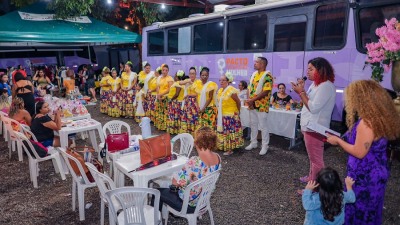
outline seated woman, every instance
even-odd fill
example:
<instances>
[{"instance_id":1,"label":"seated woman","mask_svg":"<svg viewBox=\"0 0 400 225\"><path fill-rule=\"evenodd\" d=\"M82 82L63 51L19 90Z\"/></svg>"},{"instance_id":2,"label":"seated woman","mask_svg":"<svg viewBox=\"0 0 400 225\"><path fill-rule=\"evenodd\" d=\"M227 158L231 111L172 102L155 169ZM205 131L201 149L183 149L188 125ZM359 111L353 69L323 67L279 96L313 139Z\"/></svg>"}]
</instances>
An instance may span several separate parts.
<instances>
[{"instance_id":1,"label":"seated woman","mask_svg":"<svg viewBox=\"0 0 400 225\"><path fill-rule=\"evenodd\" d=\"M221 168L221 160L218 154L213 152L217 147L217 136L212 128L204 126L198 129L195 133L195 140L194 142L198 155L191 157L181 170L173 175L172 184L177 187L177 192L171 192L169 188L160 188L159 190L161 194L160 201L160 212L164 203L178 210L180 210L182 206L185 189L189 184L218 170ZM200 190L195 190L191 192L189 199L189 208L193 207L192 209L196 206Z\"/></svg>"},{"instance_id":2,"label":"seated woman","mask_svg":"<svg viewBox=\"0 0 400 225\"><path fill-rule=\"evenodd\" d=\"M22 98L16 97L15 97L12 102L9 113L9 117L17 121L21 124L25 124L26 125L31 126L31 121L32 119L29 113L24 107L24 102ZM15 126L13 123L13 129L17 131L19 131L19 127L16 123Z\"/></svg>"},{"instance_id":3,"label":"seated woman","mask_svg":"<svg viewBox=\"0 0 400 225\"><path fill-rule=\"evenodd\" d=\"M285 92L286 88L285 84L281 83L279 83L278 86L278 92L275 92L272 97L271 104L278 103L282 105L286 105L288 103L294 103L292 97Z\"/></svg>"},{"instance_id":4,"label":"seated woman","mask_svg":"<svg viewBox=\"0 0 400 225\"><path fill-rule=\"evenodd\" d=\"M0 111L1 111L8 114L9 112L10 107L8 95L8 91L6 90L0 90Z\"/></svg>"},{"instance_id":5,"label":"seated woman","mask_svg":"<svg viewBox=\"0 0 400 225\"><path fill-rule=\"evenodd\" d=\"M62 125L61 120L61 111L57 110L55 113L54 120L48 115L49 111L49 104L45 102L37 102L36 105L36 114L31 124L31 130L38 140L43 146L47 147L49 146L60 147L60 142L59 137L54 135L54 131L59 131Z\"/></svg>"}]
</instances>

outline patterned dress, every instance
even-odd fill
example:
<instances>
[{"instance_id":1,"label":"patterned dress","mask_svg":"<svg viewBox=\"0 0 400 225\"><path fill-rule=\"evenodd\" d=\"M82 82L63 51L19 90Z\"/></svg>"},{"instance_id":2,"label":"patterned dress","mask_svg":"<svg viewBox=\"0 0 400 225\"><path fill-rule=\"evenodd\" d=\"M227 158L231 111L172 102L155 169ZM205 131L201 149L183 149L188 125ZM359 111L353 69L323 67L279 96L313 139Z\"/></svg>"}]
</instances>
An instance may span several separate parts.
<instances>
[{"instance_id":1,"label":"patterned dress","mask_svg":"<svg viewBox=\"0 0 400 225\"><path fill-rule=\"evenodd\" d=\"M122 90L125 88L131 88L132 85L137 75L136 73L132 72L128 74L124 71L121 76L121 88L119 92L119 96L118 99L119 105L121 112L121 116L129 117L133 117L134 115L134 110L133 103L135 96L135 90L131 89L127 90Z\"/></svg>"},{"instance_id":2,"label":"patterned dress","mask_svg":"<svg viewBox=\"0 0 400 225\"><path fill-rule=\"evenodd\" d=\"M108 79L108 84L111 85L111 91L108 97L109 106L107 111L109 116L114 117L120 117L121 115L121 111L119 105L118 99L119 95L118 89L119 89L121 83L121 79L118 77L115 79L111 77L112 78Z\"/></svg>"},{"instance_id":3,"label":"patterned dress","mask_svg":"<svg viewBox=\"0 0 400 225\"><path fill-rule=\"evenodd\" d=\"M199 127L207 126L216 129L216 123L217 109L215 105L214 99L211 99L210 103L209 104L205 109L204 111L199 113ZM210 96L209 95L210 91L214 91L214 95L216 94L218 87L216 83L215 82L211 82L207 87L207 89L205 95L206 99L209 100ZM198 104L201 109L200 103L201 95L203 88L205 85L201 85L201 88L197 88L196 91L198 95L197 98Z\"/></svg>"},{"instance_id":4,"label":"patterned dress","mask_svg":"<svg viewBox=\"0 0 400 225\"><path fill-rule=\"evenodd\" d=\"M227 86L226 91L224 89L220 88L218 92L217 97L218 104L221 102L222 112L217 112L222 114L222 130L217 129L218 143L218 150L225 151L231 151L238 148L243 146L244 142L243 135L243 131L241 125L239 113L239 109L237 107L236 102L231 98L232 94L238 94L239 92L237 89L231 86ZM222 103L220 100L222 99Z\"/></svg>"},{"instance_id":5,"label":"patterned dress","mask_svg":"<svg viewBox=\"0 0 400 225\"><path fill-rule=\"evenodd\" d=\"M149 80L149 85L148 83L149 89L149 90L153 90L151 92L151 94L147 94L146 99L147 104L146 102L147 107L145 107L145 111L146 117L149 117L154 124L156 117L156 109L155 105L157 92L156 93L157 83L157 77L153 77L153 78Z\"/></svg>"},{"instance_id":6,"label":"patterned dress","mask_svg":"<svg viewBox=\"0 0 400 225\"><path fill-rule=\"evenodd\" d=\"M107 114L108 112L109 100L109 96L111 92L111 87L109 86L104 86L101 88L101 92L100 94L101 98L100 107L100 112L103 113ZM101 85L105 85L108 84L108 79L112 78L110 77L112 76L108 75L104 77L103 77L100 82Z\"/></svg>"},{"instance_id":7,"label":"patterned dress","mask_svg":"<svg viewBox=\"0 0 400 225\"><path fill-rule=\"evenodd\" d=\"M198 125L198 117L197 98L197 94L195 90L200 88L197 86L202 86L202 84L201 80L195 80L192 84L187 87L186 86L188 96L186 97L184 101L184 105L182 111L181 124L181 128L180 133L190 133L193 137Z\"/></svg>"},{"instance_id":8,"label":"patterned dress","mask_svg":"<svg viewBox=\"0 0 400 225\"><path fill-rule=\"evenodd\" d=\"M156 102L156 116L154 124L155 125L157 129L165 131L167 129L168 115L168 100L165 95L164 95L162 99L157 99ZM171 76L167 75L167 76L158 78L157 83L158 90L157 94L169 93L169 82L173 82L173 78Z\"/></svg>"},{"instance_id":9,"label":"patterned dress","mask_svg":"<svg viewBox=\"0 0 400 225\"><path fill-rule=\"evenodd\" d=\"M176 81L170 88L170 90L167 97L168 99L168 119L169 117L167 124L167 132L171 134L178 134L180 131L182 112L181 108L183 99L184 97L184 90L183 86L179 85L179 81ZM171 100L174 96L176 94L177 88L181 88L177 98L173 100Z\"/></svg>"},{"instance_id":10,"label":"patterned dress","mask_svg":"<svg viewBox=\"0 0 400 225\"><path fill-rule=\"evenodd\" d=\"M187 161L182 170L172 176L177 182L181 188L180 188L178 193L180 198L183 199L184 192L186 187L191 183L196 181L220 169L221 167L221 159L219 160L219 164L210 167L205 164L198 156L193 156ZM201 190L195 188L191 193L190 191L189 204L190 206L195 207L197 203L197 198L201 192Z\"/></svg>"},{"instance_id":11,"label":"patterned dress","mask_svg":"<svg viewBox=\"0 0 400 225\"><path fill-rule=\"evenodd\" d=\"M388 142L386 138L381 138L378 140L373 142L367 155L363 158L359 159L351 155L349 157L347 167L347 176L351 177L356 181L353 187L356 197L356 202L353 204L347 204L345 211L345 224L350 225L360 224L361 225L371 225L382 224L382 215L385 191L387 181L389 176L389 172L387 166L387 158L386 151ZM357 134L357 127L359 124L360 120L358 120L350 132L346 135L349 143L354 145Z\"/></svg>"}]
</instances>

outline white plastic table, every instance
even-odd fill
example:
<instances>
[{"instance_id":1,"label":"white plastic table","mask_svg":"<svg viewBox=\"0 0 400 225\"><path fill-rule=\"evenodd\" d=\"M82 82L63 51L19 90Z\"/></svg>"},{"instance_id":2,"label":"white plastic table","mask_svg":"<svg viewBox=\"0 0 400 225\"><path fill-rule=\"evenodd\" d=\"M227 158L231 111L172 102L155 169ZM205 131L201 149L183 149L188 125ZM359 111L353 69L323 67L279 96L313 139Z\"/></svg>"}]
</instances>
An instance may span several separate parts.
<instances>
[{"instance_id":1,"label":"white plastic table","mask_svg":"<svg viewBox=\"0 0 400 225\"><path fill-rule=\"evenodd\" d=\"M91 119L91 117L90 113L88 113L84 115L79 115L71 117L63 117L60 119L64 122L68 120L76 121L77 120L87 119Z\"/></svg>"},{"instance_id":2,"label":"white plastic table","mask_svg":"<svg viewBox=\"0 0 400 225\"><path fill-rule=\"evenodd\" d=\"M154 167L138 171L130 172L141 166L140 161L140 151L132 153L124 154L118 159L114 162L117 168L116 173L117 180L115 182L117 185L117 187L123 187L125 182L124 175L125 175L132 179L135 187L148 188L148 182L153 179L163 176L170 175L177 171L181 170L182 168L188 160L188 157L184 156L178 156L176 160L173 160L159 165Z\"/></svg>"},{"instance_id":3,"label":"white plastic table","mask_svg":"<svg viewBox=\"0 0 400 225\"><path fill-rule=\"evenodd\" d=\"M294 111L287 111L283 109L281 110L270 108L267 123L269 132L273 134L285 137L290 139L290 148L296 145L296 130L297 116L301 113ZM240 117L242 126L245 127L250 127L249 112L248 108L244 107L241 107Z\"/></svg>"}]
</instances>

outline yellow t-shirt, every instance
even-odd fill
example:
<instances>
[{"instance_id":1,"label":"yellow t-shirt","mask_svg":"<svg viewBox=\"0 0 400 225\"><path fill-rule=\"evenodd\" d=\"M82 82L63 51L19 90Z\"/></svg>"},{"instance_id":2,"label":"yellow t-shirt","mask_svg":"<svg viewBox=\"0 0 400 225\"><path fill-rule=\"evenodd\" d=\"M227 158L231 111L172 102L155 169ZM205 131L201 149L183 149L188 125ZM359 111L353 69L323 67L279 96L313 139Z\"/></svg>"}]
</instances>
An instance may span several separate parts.
<instances>
[{"instance_id":1,"label":"yellow t-shirt","mask_svg":"<svg viewBox=\"0 0 400 225\"><path fill-rule=\"evenodd\" d=\"M167 99L172 99L176 93L177 89L175 88L181 88L178 96L176 99L176 100L181 101L184 99L184 87L183 85L179 85L179 81L175 82L174 83L170 88L170 90L167 97L169 98Z\"/></svg>"},{"instance_id":2,"label":"yellow t-shirt","mask_svg":"<svg viewBox=\"0 0 400 225\"><path fill-rule=\"evenodd\" d=\"M228 86L226 91L223 96L222 95L223 91L224 92L223 88L220 88L217 95L217 100L219 104L221 97L222 97L222 115L225 116L232 116L239 111L239 110L236 103L231 96L233 95L231 94L238 94L239 92L240 91L231 86Z\"/></svg>"},{"instance_id":3,"label":"yellow t-shirt","mask_svg":"<svg viewBox=\"0 0 400 225\"><path fill-rule=\"evenodd\" d=\"M132 72L129 74L126 73L128 72L123 72L121 76L122 83L120 84L122 84L122 88L130 88L129 84L130 85L132 85L134 80L137 76L137 74L133 72Z\"/></svg>"},{"instance_id":4,"label":"yellow t-shirt","mask_svg":"<svg viewBox=\"0 0 400 225\"><path fill-rule=\"evenodd\" d=\"M138 82L140 82L144 83L145 80L147 75L149 74L147 74L143 71L141 71L138 76Z\"/></svg>"},{"instance_id":5,"label":"yellow t-shirt","mask_svg":"<svg viewBox=\"0 0 400 225\"><path fill-rule=\"evenodd\" d=\"M200 100L203 87L206 84L202 85L204 84L200 81L193 84L194 85L196 84L195 90L197 94L197 101L200 107ZM218 88L218 85L214 82L210 81L210 83L207 88L206 93L206 100L208 101L210 99L209 92L213 90L216 92ZM211 101L209 105L207 106L215 106L215 104L214 99L211 99ZM215 92L214 94L216 94Z\"/></svg>"},{"instance_id":6,"label":"yellow t-shirt","mask_svg":"<svg viewBox=\"0 0 400 225\"><path fill-rule=\"evenodd\" d=\"M271 92L273 85L273 78L271 73L268 73L265 77L264 81L261 82L265 83L263 85L262 91L269 91L268 95L263 98L254 102L254 107L258 112L269 112L269 106L271 94ZM257 72L253 79L252 83L250 83L249 88L250 98L253 98L257 96L255 93L259 82L264 72L259 73Z\"/></svg>"},{"instance_id":7,"label":"yellow t-shirt","mask_svg":"<svg viewBox=\"0 0 400 225\"><path fill-rule=\"evenodd\" d=\"M149 90L153 91L151 93L152 95L156 95L157 93L156 89L157 87L157 81L158 77L155 77L151 78L148 82L148 90Z\"/></svg>"},{"instance_id":8,"label":"yellow t-shirt","mask_svg":"<svg viewBox=\"0 0 400 225\"><path fill-rule=\"evenodd\" d=\"M75 88L75 80L73 79L68 79L70 80L64 79L63 82L64 87L66 88L66 92L67 94L74 90Z\"/></svg>"},{"instance_id":9,"label":"yellow t-shirt","mask_svg":"<svg viewBox=\"0 0 400 225\"><path fill-rule=\"evenodd\" d=\"M159 94L169 92L169 88L170 88L168 84L170 82L174 82L173 78L170 76L168 75L164 77L163 76L159 77L158 87L159 89L157 94Z\"/></svg>"},{"instance_id":10,"label":"yellow t-shirt","mask_svg":"<svg viewBox=\"0 0 400 225\"><path fill-rule=\"evenodd\" d=\"M106 75L108 76L102 78L100 82L100 85L107 85L108 83L108 79L113 78L109 75ZM111 90L111 87L109 86L104 86L102 87L101 87L103 91L107 91Z\"/></svg>"},{"instance_id":11,"label":"yellow t-shirt","mask_svg":"<svg viewBox=\"0 0 400 225\"><path fill-rule=\"evenodd\" d=\"M197 95L196 88L198 88L198 86L202 86L202 84L201 80L197 79L192 83L194 84L192 84L187 87L188 88L188 92L187 90L188 95Z\"/></svg>"},{"instance_id":12,"label":"yellow t-shirt","mask_svg":"<svg viewBox=\"0 0 400 225\"><path fill-rule=\"evenodd\" d=\"M111 84L111 89L113 92L118 91L116 90L120 87L121 81L122 80L118 77L117 76L115 80L113 77L110 77L107 81L110 86Z\"/></svg>"}]
</instances>

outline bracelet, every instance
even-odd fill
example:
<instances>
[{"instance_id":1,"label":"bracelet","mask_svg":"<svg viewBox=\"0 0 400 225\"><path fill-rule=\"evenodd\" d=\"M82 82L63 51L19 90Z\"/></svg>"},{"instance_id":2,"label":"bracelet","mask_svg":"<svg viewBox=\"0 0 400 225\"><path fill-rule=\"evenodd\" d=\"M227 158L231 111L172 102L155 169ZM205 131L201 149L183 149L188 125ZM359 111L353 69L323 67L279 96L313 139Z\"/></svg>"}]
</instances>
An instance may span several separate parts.
<instances>
[{"instance_id":1,"label":"bracelet","mask_svg":"<svg viewBox=\"0 0 400 225\"><path fill-rule=\"evenodd\" d=\"M300 97L301 95L301 94L305 93L305 91L301 91L299 94Z\"/></svg>"}]
</instances>

